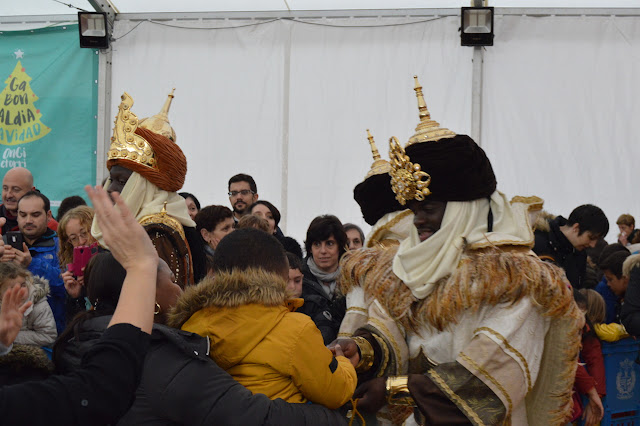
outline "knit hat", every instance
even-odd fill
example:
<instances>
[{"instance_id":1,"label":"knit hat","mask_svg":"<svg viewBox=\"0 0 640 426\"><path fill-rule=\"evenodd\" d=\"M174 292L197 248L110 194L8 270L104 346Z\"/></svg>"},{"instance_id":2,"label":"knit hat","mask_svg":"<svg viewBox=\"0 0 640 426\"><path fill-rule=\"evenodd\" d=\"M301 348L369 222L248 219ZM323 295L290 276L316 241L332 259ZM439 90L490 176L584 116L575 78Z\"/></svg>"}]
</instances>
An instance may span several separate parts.
<instances>
[{"instance_id":1,"label":"knit hat","mask_svg":"<svg viewBox=\"0 0 640 426\"><path fill-rule=\"evenodd\" d=\"M422 201L426 199L440 201L468 201L489 197L496 189L497 182L490 162L485 153L469 136L456 134L450 130L442 127L432 119L426 105L418 79L414 75L416 92L420 114L420 122L416 128L416 132L409 140L404 149L393 136L390 141L391 186L399 203L404 206L408 200Z\"/></svg>"}]
</instances>

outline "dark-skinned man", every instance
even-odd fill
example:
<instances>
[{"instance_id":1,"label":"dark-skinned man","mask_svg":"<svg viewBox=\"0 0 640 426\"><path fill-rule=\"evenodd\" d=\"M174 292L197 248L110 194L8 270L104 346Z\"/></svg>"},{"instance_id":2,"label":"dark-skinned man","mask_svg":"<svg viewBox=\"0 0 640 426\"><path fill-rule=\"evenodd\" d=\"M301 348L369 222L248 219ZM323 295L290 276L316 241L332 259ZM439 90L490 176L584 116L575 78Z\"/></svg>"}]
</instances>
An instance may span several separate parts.
<instances>
[{"instance_id":1,"label":"dark-skinned man","mask_svg":"<svg viewBox=\"0 0 640 426\"><path fill-rule=\"evenodd\" d=\"M496 178L485 152L469 136L456 134L432 120L416 78L420 123L404 148L393 137L391 141L391 186L400 204L408 206L414 214L414 228L397 249L370 248L347 253L341 262L341 290L348 295L360 290L368 306L368 321L349 337L336 340L359 371L359 386L355 394L358 410L370 411L387 410L385 417L395 423L401 423L413 412L418 424L559 424L567 420L583 317L573 300L572 294L563 272L555 266L541 261L530 251L535 239L527 218L528 206L523 203L511 205L505 195L496 190Z\"/></svg>"},{"instance_id":2,"label":"dark-skinned man","mask_svg":"<svg viewBox=\"0 0 640 426\"><path fill-rule=\"evenodd\" d=\"M203 277L206 272L204 261L204 251L201 240L189 215L183 198L176 192L183 186L187 170L186 159L182 151L175 142L176 138L175 133L169 123L168 114L173 94L170 94L160 113L152 117L140 120L131 112L132 98L125 92L116 119L112 141L108 154L107 167L111 173L105 185L109 193L118 192L136 218L146 229L159 255L169 266L176 278L176 283L183 287L193 284ZM101 232L95 218L92 227L92 235L104 246Z\"/></svg>"}]
</instances>

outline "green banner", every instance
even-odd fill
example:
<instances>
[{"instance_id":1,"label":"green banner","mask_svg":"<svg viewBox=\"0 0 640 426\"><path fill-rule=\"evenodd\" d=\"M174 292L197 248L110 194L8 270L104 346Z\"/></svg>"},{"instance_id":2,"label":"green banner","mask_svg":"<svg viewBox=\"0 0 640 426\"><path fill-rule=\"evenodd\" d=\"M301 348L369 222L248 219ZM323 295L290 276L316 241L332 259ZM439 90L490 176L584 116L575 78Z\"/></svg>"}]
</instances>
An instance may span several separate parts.
<instances>
[{"instance_id":1,"label":"green banner","mask_svg":"<svg viewBox=\"0 0 640 426\"><path fill-rule=\"evenodd\" d=\"M96 169L98 72L98 52L93 49L83 49L79 47L78 25L68 25L27 31L3 31L0 35L0 84L0 122L0 177L13 167L25 167L33 173L35 186L51 200L54 215L61 200L71 195L84 195L83 185L95 183Z\"/></svg>"}]
</instances>

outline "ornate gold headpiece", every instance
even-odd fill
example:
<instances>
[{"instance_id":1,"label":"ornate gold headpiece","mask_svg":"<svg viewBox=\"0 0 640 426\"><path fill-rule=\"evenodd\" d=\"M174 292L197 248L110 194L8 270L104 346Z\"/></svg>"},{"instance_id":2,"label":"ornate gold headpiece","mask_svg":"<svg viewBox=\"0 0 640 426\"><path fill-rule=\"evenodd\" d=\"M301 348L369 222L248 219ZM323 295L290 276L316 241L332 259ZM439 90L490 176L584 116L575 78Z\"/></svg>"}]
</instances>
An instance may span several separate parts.
<instances>
[{"instance_id":1,"label":"ornate gold headpiece","mask_svg":"<svg viewBox=\"0 0 640 426\"><path fill-rule=\"evenodd\" d=\"M176 142L176 135L174 130L171 126L169 120L168 115L172 100L174 97L175 88L173 88L160 112L154 116L142 119L139 123L139 127L149 130L157 134L159 134L169 139L174 142Z\"/></svg>"},{"instance_id":2,"label":"ornate gold headpiece","mask_svg":"<svg viewBox=\"0 0 640 426\"><path fill-rule=\"evenodd\" d=\"M382 159L378 151L373 137L367 128L368 139L371 149L374 161L370 169L365 178L366 179L374 175L389 173L391 170L391 166L389 162Z\"/></svg>"},{"instance_id":3,"label":"ornate gold headpiece","mask_svg":"<svg viewBox=\"0 0 640 426\"><path fill-rule=\"evenodd\" d=\"M130 160L140 164L154 169L158 169L154 151L148 141L134 132L138 127L138 118L130 109L134 102L128 93L125 92L121 97L122 101L119 108L115 121L114 133L111 139L111 145L107 156L108 160L121 159Z\"/></svg>"},{"instance_id":4,"label":"ornate gold headpiece","mask_svg":"<svg viewBox=\"0 0 640 426\"><path fill-rule=\"evenodd\" d=\"M407 201L414 199L418 201L423 201L431 192L428 187L431 181L430 175L421 170L420 164L413 164L406 153L404 148L400 145L395 137L391 137L390 142L391 184L392 190L396 194L396 198L401 205L405 205Z\"/></svg>"},{"instance_id":5,"label":"ornate gold headpiece","mask_svg":"<svg viewBox=\"0 0 640 426\"><path fill-rule=\"evenodd\" d=\"M456 137L456 133L448 129L440 127L439 123L431 119L422 91L422 88L418 81L418 77L414 75L415 85L414 89L418 100L418 103L420 122L415 130L416 132L409 140L405 147L409 146L416 143L440 140L440 139Z\"/></svg>"}]
</instances>

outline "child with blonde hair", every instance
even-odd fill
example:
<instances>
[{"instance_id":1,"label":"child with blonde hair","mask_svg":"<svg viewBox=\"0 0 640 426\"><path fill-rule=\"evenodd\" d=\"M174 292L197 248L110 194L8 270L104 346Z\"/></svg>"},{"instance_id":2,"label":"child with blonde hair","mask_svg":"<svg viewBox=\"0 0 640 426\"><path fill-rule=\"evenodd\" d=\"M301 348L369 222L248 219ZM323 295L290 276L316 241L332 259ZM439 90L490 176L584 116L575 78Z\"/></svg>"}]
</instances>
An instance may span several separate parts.
<instances>
[{"instance_id":1,"label":"child with blonde hair","mask_svg":"<svg viewBox=\"0 0 640 426\"><path fill-rule=\"evenodd\" d=\"M34 277L30 272L14 262L0 262L0 301L7 290L17 285L28 289L28 294L27 299L33 302L32 306L25 311L23 325L14 342L16 344L39 346L50 346L55 340L57 336L56 325L52 311L47 300L47 296L49 292L49 286L47 281L39 277Z\"/></svg>"}]
</instances>

